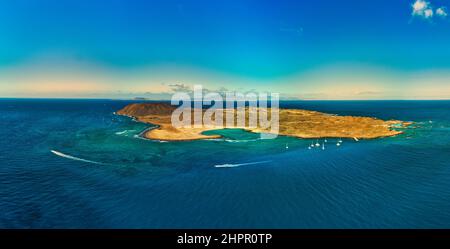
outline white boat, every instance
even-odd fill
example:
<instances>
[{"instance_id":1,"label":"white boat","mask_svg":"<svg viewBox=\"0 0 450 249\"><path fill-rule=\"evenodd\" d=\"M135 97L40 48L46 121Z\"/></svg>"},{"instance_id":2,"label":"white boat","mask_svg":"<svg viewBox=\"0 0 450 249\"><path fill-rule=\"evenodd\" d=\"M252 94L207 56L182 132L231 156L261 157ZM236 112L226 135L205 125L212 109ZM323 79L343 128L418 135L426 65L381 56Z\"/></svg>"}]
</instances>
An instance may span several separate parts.
<instances>
[{"instance_id":1,"label":"white boat","mask_svg":"<svg viewBox=\"0 0 450 249\"><path fill-rule=\"evenodd\" d=\"M320 147L320 144L317 139L315 146L318 147Z\"/></svg>"},{"instance_id":2,"label":"white boat","mask_svg":"<svg viewBox=\"0 0 450 249\"><path fill-rule=\"evenodd\" d=\"M322 145L322 150L325 150L325 146L323 142Z\"/></svg>"}]
</instances>

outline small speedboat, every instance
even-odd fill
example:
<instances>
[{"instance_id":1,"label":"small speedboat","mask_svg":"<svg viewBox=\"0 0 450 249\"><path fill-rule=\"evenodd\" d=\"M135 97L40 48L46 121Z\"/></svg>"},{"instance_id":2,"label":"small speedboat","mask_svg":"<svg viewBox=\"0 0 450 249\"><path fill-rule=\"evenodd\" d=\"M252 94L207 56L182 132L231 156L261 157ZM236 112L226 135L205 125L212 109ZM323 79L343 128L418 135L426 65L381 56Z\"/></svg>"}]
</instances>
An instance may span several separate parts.
<instances>
[{"instance_id":1,"label":"small speedboat","mask_svg":"<svg viewBox=\"0 0 450 249\"><path fill-rule=\"evenodd\" d=\"M317 139L315 146L318 147L320 147L320 144Z\"/></svg>"}]
</instances>

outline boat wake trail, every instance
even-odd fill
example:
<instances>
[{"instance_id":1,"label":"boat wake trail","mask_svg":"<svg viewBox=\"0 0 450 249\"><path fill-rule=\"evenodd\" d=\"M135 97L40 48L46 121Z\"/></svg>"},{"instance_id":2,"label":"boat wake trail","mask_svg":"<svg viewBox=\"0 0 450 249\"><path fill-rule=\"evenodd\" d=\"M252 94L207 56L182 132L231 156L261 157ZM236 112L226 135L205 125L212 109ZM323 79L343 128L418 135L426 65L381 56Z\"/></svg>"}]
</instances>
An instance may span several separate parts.
<instances>
[{"instance_id":1,"label":"boat wake trail","mask_svg":"<svg viewBox=\"0 0 450 249\"><path fill-rule=\"evenodd\" d=\"M117 132L114 134L119 135L127 134L127 133L135 131L136 130L125 130L123 131Z\"/></svg>"},{"instance_id":2,"label":"boat wake trail","mask_svg":"<svg viewBox=\"0 0 450 249\"><path fill-rule=\"evenodd\" d=\"M220 168L230 168L243 166L252 165L267 163L272 162L270 161L261 161L259 162L253 162L237 164L226 164L216 165L213 167Z\"/></svg>"},{"instance_id":3,"label":"boat wake trail","mask_svg":"<svg viewBox=\"0 0 450 249\"><path fill-rule=\"evenodd\" d=\"M69 159L89 163L101 165L107 165L104 163L98 162L89 160L76 157L65 154L54 150L50 150L52 153L58 156Z\"/></svg>"},{"instance_id":4,"label":"boat wake trail","mask_svg":"<svg viewBox=\"0 0 450 249\"><path fill-rule=\"evenodd\" d=\"M223 141L233 143L241 143L254 142L262 139L256 139L242 140L238 140L226 139Z\"/></svg>"}]
</instances>

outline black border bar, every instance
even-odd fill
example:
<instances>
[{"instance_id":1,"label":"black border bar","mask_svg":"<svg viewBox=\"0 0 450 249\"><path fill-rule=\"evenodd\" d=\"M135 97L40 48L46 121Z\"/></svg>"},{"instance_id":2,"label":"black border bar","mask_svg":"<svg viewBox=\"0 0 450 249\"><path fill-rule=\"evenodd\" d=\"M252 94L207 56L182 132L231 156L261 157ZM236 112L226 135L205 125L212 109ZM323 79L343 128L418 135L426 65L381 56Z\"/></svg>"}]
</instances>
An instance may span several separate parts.
<instances>
[{"instance_id":1,"label":"black border bar","mask_svg":"<svg viewBox=\"0 0 450 249\"><path fill-rule=\"evenodd\" d=\"M450 241L450 230L417 230L413 229L399 230L392 229L388 230L379 229L371 230L347 230L343 229L333 230L323 230L319 229L315 230L281 229L272 230L268 229L244 229L232 230L184 229L164 229L160 230L154 229L133 229L129 230L121 229L85 229L81 230L75 229L31 229L27 230L23 229L7 229L5 230L0 230L0 241L5 241L17 243L25 243L34 245L42 243L47 244L53 244L61 246L70 245L90 245L95 244L104 245L105 243L117 245L128 246L132 243L136 243L149 246L142 248L151 248L154 246L167 246L179 248L270 248L282 246L284 248L298 248L303 245L310 244L318 245L323 244L333 245L341 243L351 243L356 242L373 245L374 243L391 244L394 242L410 242L414 243L427 241L436 242ZM242 240L237 243L229 243L225 244L221 242L223 234L233 235L242 234L270 234L271 239L266 243L264 240L257 243L246 243ZM219 239L215 241L211 241L207 247L203 244L198 244L178 243L179 236L184 236L185 234L195 236L211 236Z\"/></svg>"}]
</instances>

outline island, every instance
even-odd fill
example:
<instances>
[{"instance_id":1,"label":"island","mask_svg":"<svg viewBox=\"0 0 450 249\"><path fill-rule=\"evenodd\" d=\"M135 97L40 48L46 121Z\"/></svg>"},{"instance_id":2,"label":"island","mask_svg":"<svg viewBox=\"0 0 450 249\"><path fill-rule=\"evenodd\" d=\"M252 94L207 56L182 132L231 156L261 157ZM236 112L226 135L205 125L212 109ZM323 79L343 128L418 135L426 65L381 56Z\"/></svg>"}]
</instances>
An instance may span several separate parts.
<instances>
[{"instance_id":1,"label":"island","mask_svg":"<svg viewBox=\"0 0 450 249\"><path fill-rule=\"evenodd\" d=\"M401 128L405 128L412 123L398 120L387 120L387 121L372 117L348 116L343 116L315 111L298 109L287 109L279 108L279 130L278 135L309 139L328 138L351 138L356 140L395 136L402 133ZM117 112L117 114L131 117L141 122L155 125L157 126L142 133L145 138L164 141L184 141L189 140L212 139L220 138L220 135L208 135L202 134L206 131L221 129L216 127L202 127L198 128L190 127L176 128L172 126L171 119L172 113L178 107L163 102L161 103L137 103L129 104ZM271 131L258 127L253 128L243 127L235 127L258 133ZM236 115L236 109L223 109L224 112L232 112ZM248 120L248 106L246 109L246 117ZM266 111L270 114L270 108Z\"/></svg>"}]
</instances>

